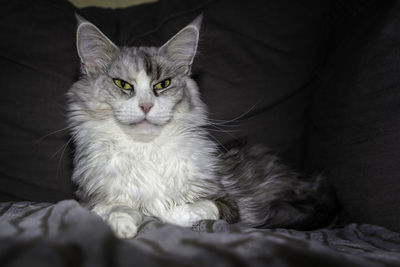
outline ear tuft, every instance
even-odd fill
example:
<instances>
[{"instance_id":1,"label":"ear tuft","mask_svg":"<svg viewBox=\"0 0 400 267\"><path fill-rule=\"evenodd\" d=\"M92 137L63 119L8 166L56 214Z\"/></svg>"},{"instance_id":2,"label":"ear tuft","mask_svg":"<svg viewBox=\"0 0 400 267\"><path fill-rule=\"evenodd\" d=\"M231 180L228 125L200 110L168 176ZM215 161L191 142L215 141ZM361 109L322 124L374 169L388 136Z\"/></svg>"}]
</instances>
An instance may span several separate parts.
<instances>
[{"instance_id":1,"label":"ear tuft","mask_svg":"<svg viewBox=\"0 0 400 267\"><path fill-rule=\"evenodd\" d=\"M203 15L202 13L196 17L188 26L190 25L194 26L200 31L201 26L203 19Z\"/></svg>"},{"instance_id":2,"label":"ear tuft","mask_svg":"<svg viewBox=\"0 0 400 267\"><path fill-rule=\"evenodd\" d=\"M77 32L77 46L78 54L81 60L82 66L82 70L84 73L89 75L97 72L104 68L111 60L114 54L119 50L117 46L111 41L94 25L77 14L75 13L78 25Z\"/></svg>"},{"instance_id":3,"label":"ear tuft","mask_svg":"<svg viewBox=\"0 0 400 267\"><path fill-rule=\"evenodd\" d=\"M84 22L89 22L77 13L75 11L74 15L75 13L75 16L77 23L78 26Z\"/></svg>"},{"instance_id":4,"label":"ear tuft","mask_svg":"<svg viewBox=\"0 0 400 267\"><path fill-rule=\"evenodd\" d=\"M161 47L160 46L159 52L174 62L179 69L186 74L190 74L190 70L196 53L199 39L200 30L201 22L202 24L203 15L199 15L195 20L180 31L168 41Z\"/></svg>"}]
</instances>

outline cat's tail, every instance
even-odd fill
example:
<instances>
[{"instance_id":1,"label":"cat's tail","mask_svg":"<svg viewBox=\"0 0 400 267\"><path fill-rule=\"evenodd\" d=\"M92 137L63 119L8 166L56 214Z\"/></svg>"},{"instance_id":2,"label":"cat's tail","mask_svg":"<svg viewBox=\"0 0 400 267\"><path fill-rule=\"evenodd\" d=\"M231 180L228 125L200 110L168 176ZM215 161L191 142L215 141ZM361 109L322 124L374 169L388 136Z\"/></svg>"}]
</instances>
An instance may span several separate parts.
<instances>
[{"instance_id":1,"label":"cat's tail","mask_svg":"<svg viewBox=\"0 0 400 267\"><path fill-rule=\"evenodd\" d=\"M222 170L220 174L220 182L223 189L223 196L217 201L220 205L221 218L231 223L239 221L254 227L267 228L289 228L301 230L320 228L332 223L338 212L338 207L334 192L332 187L324 176L305 177L291 170L285 165L270 151L260 147L259 146L234 148L222 156Z\"/></svg>"}]
</instances>

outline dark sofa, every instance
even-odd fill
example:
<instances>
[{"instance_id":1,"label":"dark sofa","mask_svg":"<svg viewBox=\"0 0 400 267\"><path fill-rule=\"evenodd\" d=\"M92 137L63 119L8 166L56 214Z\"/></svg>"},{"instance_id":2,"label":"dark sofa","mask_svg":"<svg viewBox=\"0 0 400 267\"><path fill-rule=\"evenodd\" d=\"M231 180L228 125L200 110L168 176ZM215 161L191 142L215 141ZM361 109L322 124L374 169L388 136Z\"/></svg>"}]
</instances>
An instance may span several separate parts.
<instances>
[{"instance_id":1,"label":"dark sofa","mask_svg":"<svg viewBox=\"0 0 400 267\"><path fill-rule=\"evenodd\" d=\"M64 0L44 0L32 1L2 1L0 12L0 90L0 266L320 266L400 266L400 93L400 3L396 1L352 0L348 1L288 0L275 1L167 0L121 9L84 8L78 10ZM323 172L334 186L341 209L341 222L334 227L304 231L288 229L254 229L241 224L230 225L223 221L203 221L189 229L163 223L155 218L146 218L134 240L118 240L105 223L74 200L74 186L70 181L73 149L66 125L65 110L65 93L79 75L79 61L75 47L75 11L95 24L118 45L160 45L199 14L204 14L199 51L193 66L193 75L200 86L203 99L208 106L211 118L230 122L211 132L222 148L236 142L260 143L273 148L291 167L310 174Z\"/></svg>"}]
</instances>

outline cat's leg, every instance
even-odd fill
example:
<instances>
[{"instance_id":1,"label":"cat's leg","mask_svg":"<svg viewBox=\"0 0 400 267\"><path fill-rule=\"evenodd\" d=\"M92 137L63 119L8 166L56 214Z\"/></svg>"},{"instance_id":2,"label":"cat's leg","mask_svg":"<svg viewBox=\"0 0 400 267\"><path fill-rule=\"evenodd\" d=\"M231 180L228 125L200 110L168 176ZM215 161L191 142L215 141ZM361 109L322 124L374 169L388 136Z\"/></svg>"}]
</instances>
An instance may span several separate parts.
<instances>
[{"instance_id":1,"label":"cat's leg","mask_svg":"<svg viewBox=\"0 0 400 267\"><path fill-rule=\"evenodd\" d=\"M176 206L171 209L163 219L167 222L186 227L189 227L193 225L197 222L201 220L215 220L219 219L220 215L219 209L214 201L206 200L202 200L197 202L184 204L185 205Z\"/></svg>"},{"instance_id":2,"label":"cat's leg","mask_svg":"<svg viewBox=\"0 0 400 267\"><path fill-rule=\"evenodd\" d=\"M141 223L143 221L143 217L141 213L127 206L123 205L105 205L97 204L92 210L108 222L115 234L120 238L133 238L137 233L138 227Z\"/></svg>"}]
</instances>

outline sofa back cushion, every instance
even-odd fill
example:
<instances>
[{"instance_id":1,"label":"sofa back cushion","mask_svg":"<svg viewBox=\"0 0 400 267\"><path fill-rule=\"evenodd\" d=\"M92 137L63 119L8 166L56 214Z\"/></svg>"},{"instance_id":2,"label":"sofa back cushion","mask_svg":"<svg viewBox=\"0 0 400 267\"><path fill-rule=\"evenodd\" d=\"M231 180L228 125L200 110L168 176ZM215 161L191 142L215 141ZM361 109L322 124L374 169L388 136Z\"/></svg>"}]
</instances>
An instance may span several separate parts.
<instances>
[{"instance_id":1,"label":"sofa back cushion","mask_svg":"<svg viewBox=\"0 0 400 267\"><path fill-rule=\"evenodd\" d=\"M372 3L345 21L337 28L323 73L318 83L311 110L309 153L313 168L323 170L333 183L336 189L339 201L351 219L357 222L376 224L400 231L400 62L400 3L396 1L368 1Z\"/></svg>"}]
</instances>

